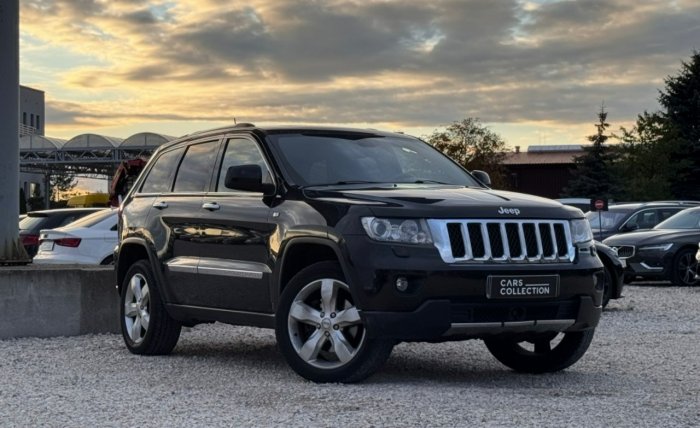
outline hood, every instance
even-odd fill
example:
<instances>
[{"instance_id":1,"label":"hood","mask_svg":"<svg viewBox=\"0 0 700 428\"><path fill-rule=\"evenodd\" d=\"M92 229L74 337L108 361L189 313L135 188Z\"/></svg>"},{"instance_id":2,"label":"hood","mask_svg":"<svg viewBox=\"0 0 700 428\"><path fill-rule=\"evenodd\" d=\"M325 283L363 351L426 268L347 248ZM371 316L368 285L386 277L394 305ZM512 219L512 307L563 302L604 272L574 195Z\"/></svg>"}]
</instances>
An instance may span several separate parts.
<instances>
[{"instance_id":1,"label":"hood","mask_svg":"<svg viewBox=\"0 0 700 428\"><path fill-rule=\"evenodd\" d=\"M386 215L405 216L410 212L412 216L429 216L433 218L530 218L557 219L581 218L584 214L578 209L563 205L553 200L526 194L482 188L467 188L459 186L400 185L383 187L363 188L352 187L310 188L304 191L306 197L313 200L358 205L366 205L377 215Z\"/></svg>"},{"instance_id":2,"label":"hood","mask_svg":"<svg viewBox=\"0 0 700 428\"><path fill-rule=\"evenodd\" d=\"M694 229L652 229L650 230L634 232L616 235L604 240L605 244L611 246L628 245L641 246L639 245L657 244L682 241L696 241L700 240L700 230Z\"/></svg>"}]
</instances>

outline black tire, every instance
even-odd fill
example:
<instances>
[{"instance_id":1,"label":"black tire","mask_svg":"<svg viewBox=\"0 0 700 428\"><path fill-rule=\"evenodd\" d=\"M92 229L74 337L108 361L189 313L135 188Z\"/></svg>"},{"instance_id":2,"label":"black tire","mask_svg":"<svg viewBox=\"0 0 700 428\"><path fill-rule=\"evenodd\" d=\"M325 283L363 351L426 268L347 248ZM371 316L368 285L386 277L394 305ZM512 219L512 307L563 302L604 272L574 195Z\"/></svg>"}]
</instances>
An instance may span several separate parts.
<instances>
[{"instance_id":1,"label":"black tire","mask_svg":"<svg viewBox=\"0 0 700 428\"><path fill-rule=\"evenodd\" d=\"M170 317L163 304L156 281L148 261L140 260L132 265L128 270L121 288L120 309L120 323L123 339L130 352L143 355L162 355L169 354L177 344L181 330L181 324ZM148 314L147 324L145 328L142 324L145 319ZM135 297L140 293L143 299ZM127 313L127 304L130 308L130 313ZM137 287L140 291L136 292Z\"/></svg>"},{"instance_id":2,"label":"black tire","mask_svg":"<svg viewBox=\"0 0 700 428\"><path fill-rule=\"evenodd\" d=\"M698 272L698 261L695 259L696 249L685 248L680 250L673 259L670 278L671 282L676 286L691 286L700 285L700 280L696 279L696 276Z\"/></svg>"},{"instance_id":3,"label":"black tire","mask_svg":"<svg viewBox=\"0 0 700 428\"><path fill-rule=\"evenodd\" d=\"M603 294L602 307L605 308L609 303L612 297L614 289L613 279L614 277L613 271L611 269L607 264L604 264L604 287Z\"/></svg>"},{"instance_id":4,"label":"black tire","mask_svg":"<svg viewBox=\"0 0 700 428\"><path fill-rule=\"evenodd\" d=\"M484 339L485 344L493 356L503 364L517 372L532 373L540 373L560 371L574 364L585 354L594 336L594 329L584 330L585 331L562 333L541 333L537 339L526 342L517 340L511 337L496 337ZM527 349L524 345L526 343L534 343L534 350ZM556 338L561 340L551 348L551 341Z\"/></svg>"},{"instance_id":5,"label":"black tire","mask_svg":"<svg viewBox=\"0 0 700 428\"><path fill-rule=\"evenodd\" d=\"M353 383L363 380L380 368L390 356L394 342L386 339L372 339L362 323L351 296L341 268L337 262L319 262L302 270L291 279L282 293L276 316L276 339L281 352L292 369L301 376L309 380L320 383L331 382ZM293 304L296 316L290 316ZM329 290L324 298L323 290ZM323 310L329 310L332 314L327 314ZM300 307L303 313L297 313ZM302 357L305 352L310 355Z\"/></svg>"}]
</instances>

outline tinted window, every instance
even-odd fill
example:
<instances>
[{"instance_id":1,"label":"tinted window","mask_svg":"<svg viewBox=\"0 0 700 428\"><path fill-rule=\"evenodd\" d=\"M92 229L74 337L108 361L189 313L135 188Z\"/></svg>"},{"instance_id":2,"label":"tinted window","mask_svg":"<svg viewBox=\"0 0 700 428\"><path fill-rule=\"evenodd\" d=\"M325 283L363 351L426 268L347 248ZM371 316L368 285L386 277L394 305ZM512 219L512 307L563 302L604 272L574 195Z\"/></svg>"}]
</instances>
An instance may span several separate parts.
<instances>
[{"instance_id":1,"label":"tinted window","mask_svg":"<svg viewBox=\"0 0 700 428\"><path fill-rule=\"evenodd\" d=\"M611 210L609 211L590 211L585 214L585 216L589 221L592 227L597 229L608 230L616 229L620 222L627 216L629 211L615 211Z\"/></svg>"},{"instance_id":2,"label":"tinted window","mask_svg":"<svg viewBox=\"0 0 700 428\"><path fill-rule=\"evenodd\" d=\"M256 144L250 140L242 138L228 140L221 167L216 192L225 192L229 190L225 186L225 180L227 169L233 166L248 165L252 164L261 166L263 174L263 183L272 183L271 175L266 165L262 154Z\"/></svg>"},{"instance_id":3,"label":"tinted window","mask_svg":"<svg viewBox=\"0 0 700 428\"><path fill-rule=\"evenodd\" d=\"M666 208L664 209L660 209L659 212L659 221L663 221L674 215L683 209L679 208Z\"/></svg>"},{"instance_id":4,"label":"tinted window","mask_svg":"<svg viewBox=\"0 0 700 428\"><path fill-rule=\"evenodd\" d=\"M176 192L203 192L208 190L208 186L217 155L218 141L192 145L187 150L178 170L173 191Z\"/></svg>"},{"instance_id":5,"label":"tinted window","mask_svg":"<svg viewBox=\"0 0 700 428\"><path fill-rule=\"evenodd\" d=\"M350 184L359 182L388 183L441 183L465 186L482 187L476 181L447 157L427 144L412 138L387 137L370 134L345 134L321 135L310 134L270 135L270 140L282 156L280 161L291 176L290 181L305 186L331 184Z\"/></svg>"},{"instance_id":6,"label":"tinted window","mask_svg":"<svg viewBox=\"0 0 700 428\"><path fill-rule=\"evenodd\" d=\"M170 191L171 180L179 158L184 149L180 148L164 153L156 160L154 165L150 170L141 189L141 192L146 193L160 193Z\"/></svg>"},{"instance_id":7,"label":"tinted window","mask_svg":"<svg viewBox=\"0 0 700 428\"><path fill-rule=\"evenodd\" d=\"M656 210L645 210L637 213L630 217L630 218L625 225L629 227L636 226L640 229L646 229L651 228L658 223Z\"/></svg>"}]
</instances>

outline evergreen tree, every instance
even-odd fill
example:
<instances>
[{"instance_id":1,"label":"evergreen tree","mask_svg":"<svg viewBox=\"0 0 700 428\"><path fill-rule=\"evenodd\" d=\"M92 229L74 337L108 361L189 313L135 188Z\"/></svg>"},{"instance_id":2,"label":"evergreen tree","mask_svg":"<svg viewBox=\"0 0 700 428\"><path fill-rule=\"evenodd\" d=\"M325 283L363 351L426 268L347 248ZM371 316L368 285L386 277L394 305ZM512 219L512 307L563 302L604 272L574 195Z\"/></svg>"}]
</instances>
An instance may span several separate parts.
<instances>
[{"instance_id":1,"label":"evergreen tree","mask_svg":"<svg viewBox=\"0 0 700 428\"><path fill-rule=\"evenodd\" d=\"M679 170L687 166L687 161L676 162L673 158L673 154L677 152L682 142L677 129L662 115L658 113L649 113L645 111L642 115L639 115L635 125L631 130L621 128L622 136L618 137L623 143L619 146L620 158L616 170L620 172L624 192L623 199L633 201L646 201L666 199L673 199L671 184Z\"/></svg>"},{"instance_id":2,"label":"evergreen tree","mask_svg":"<svg viewBox=\"0 0 700 428\"><path fill-rule=\"evenodd\" d=\"M427 142L454 160L468 170L482 170L489 173L493 187L503 189L509 187L502 163L505 156L505 142L499 135L492 131L477 118L467 117L461 121L453 123L444 130L437 130L427 138Z\"/></svg>"},{"instance_id":3,"label":"evergreen tree","mask_svg":"<svg viewBox=\"0 0 700 428\"><path fill-rule=\"evenodd\" d=\"M675 197L681 199L700 199L700 52L694 51L689 62L684 62L678 75L665 78L666 90L660 92L659 101L665 109L664 115L667 120L677 131L681 139L681 143L673 155L674 162L680 162L685 161L685 165L674 177L671 183L671 188Z\"/></svg>"},{"instance_id":4,"label":"evergreen tree","mask_svg":"<svg viewBox=\"0 0 700 428\"><path fill-rule=\"evenodd\" d=\"M583 148L584 153L574 159L575 167L573 171L574 177L569 181L568 185L561 196L595 198L618 199L621 195L621 187L613 165L618 157L617 152L604 143L611 137L605 133L610 125L607 121L607 113L602 105L598 117L599 121L596 125L597 133L587 137L593 145Z\"/></svg>"}]
</instances>

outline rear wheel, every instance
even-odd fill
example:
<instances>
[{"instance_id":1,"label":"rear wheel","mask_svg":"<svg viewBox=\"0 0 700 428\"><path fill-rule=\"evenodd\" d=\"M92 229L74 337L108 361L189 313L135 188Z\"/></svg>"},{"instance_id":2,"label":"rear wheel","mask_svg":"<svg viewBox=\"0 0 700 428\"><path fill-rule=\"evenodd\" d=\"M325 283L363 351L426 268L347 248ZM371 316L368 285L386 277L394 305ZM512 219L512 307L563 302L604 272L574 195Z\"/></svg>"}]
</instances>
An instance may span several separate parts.
<instances>
[{"instance_id":1,"label":"rear wheel","mask_svg":"<svg viewBox=\"0 0 700 428\"><path fill-rule=\"evenodd\" d=\"M347 383L361 381L379 369L390 355L394 343L387 340L370 338L361 318L339 265L334 262L320 262L305 268L292 278L282 294L276 318L276 338L281 351L290 366L300 375L315 382L343 382Z\"/></svg>"},{"instance_id":2,"label":"rear wheel","mask_svg":"<svg viewBox=\"0 0 700 428\"><path fill-rule=\"evenodd\" d=\"M181 329L181 324L170 317L167 313L161 299L158 288L149 264L146 260L140 260L132 265L126 275L121 288L121 313L120 321L123 338L128 349L134 354L155 355L169 354L178 342Z\"/></svg>"},{"instance_id":3,"label":"rear wheel","mask_svg":"<svg viewBox=\"0 0 700 428\"><path fill-rule=\"evenodd\" d=\"M523 341L512 337L496 337L484 339L485 344L492 355L502 363L515 371L529 373L536 373L553 372L562 370L574 364L584 355L590 344L594 335L594 328L585 331L561 333L542 333Z\"/></svg>"},{"instance_id":4,"label":"rear wheel","mask_svg":"<svg viewBox=\"0 0 700 428\"><path fill-rule=\"evenodd\" d=\"M698 271L698 262L695 258L696 250L686 248L678 252L674 259L672 267L671 278L672 283L677 286L692 286L700 284L700 280L696 279Z\"/></svg>"}]
</instances>

